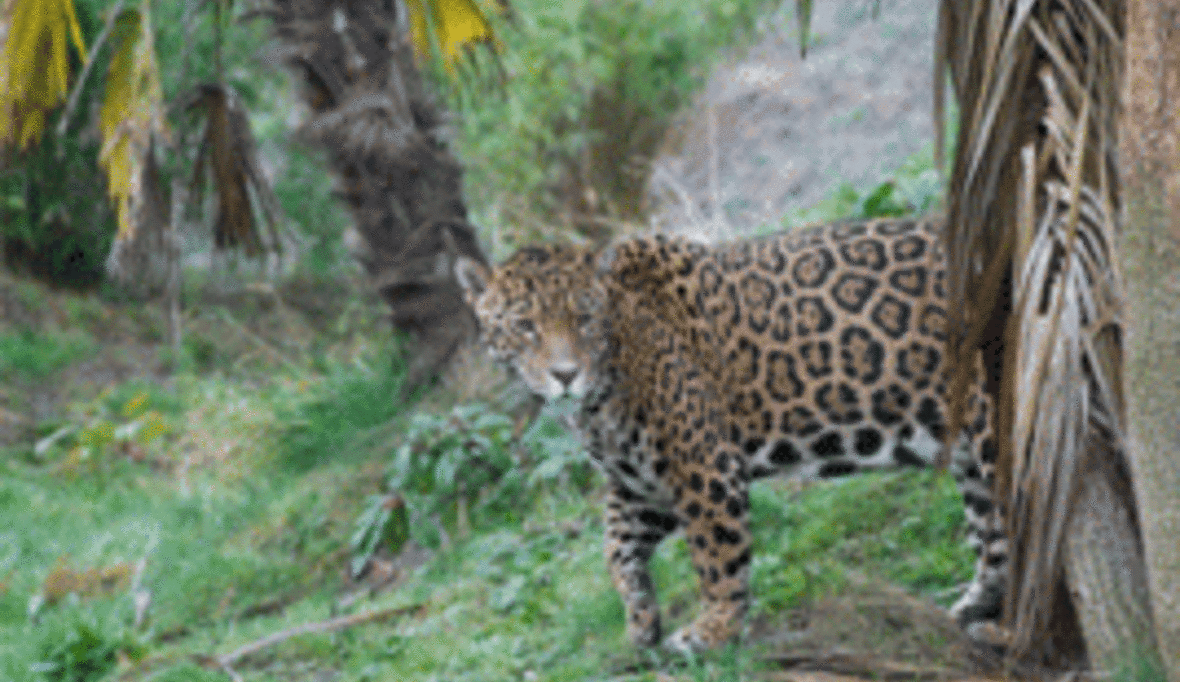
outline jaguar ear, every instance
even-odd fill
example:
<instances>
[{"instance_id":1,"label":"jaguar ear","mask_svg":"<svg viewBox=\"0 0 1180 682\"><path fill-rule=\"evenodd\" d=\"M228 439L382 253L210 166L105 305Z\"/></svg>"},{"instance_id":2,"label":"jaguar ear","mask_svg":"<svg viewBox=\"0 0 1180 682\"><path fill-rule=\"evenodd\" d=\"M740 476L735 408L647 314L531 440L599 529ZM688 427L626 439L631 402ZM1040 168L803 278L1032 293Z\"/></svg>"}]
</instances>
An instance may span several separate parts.
<instances>
[{"instance_id":1,"label":"jaguar ear","mask_svg":"<svg viewBox=\"0 0 1180 682\"><path fill-rule=\"evenodd\" d=\"M465 297L469 304L479 298L487 288L492 273L489 268L475 259L459 254L454 264L454 274L457 281L463 290Z\"/></svg>"}]
</instances>

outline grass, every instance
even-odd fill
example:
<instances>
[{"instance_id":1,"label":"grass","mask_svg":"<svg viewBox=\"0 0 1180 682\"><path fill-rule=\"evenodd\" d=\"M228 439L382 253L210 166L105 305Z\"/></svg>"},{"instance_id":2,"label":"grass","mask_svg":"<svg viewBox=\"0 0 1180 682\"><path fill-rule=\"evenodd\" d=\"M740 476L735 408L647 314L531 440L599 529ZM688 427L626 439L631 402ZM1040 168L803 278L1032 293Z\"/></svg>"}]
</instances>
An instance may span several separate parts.
<instances>
[{"instance_id":1,"label":"grass","mask_svg":"<svg viewBox=\"0 0 1180 682\"><path fill-rule=\"evenodd\" d=\"M36 334L28 330L0 334L0 376L6 380L31 382L48 378L75 360L92 351L96 346L91 339L79 334L58 334L50 336Z\"/></svg>"}]
</instances>

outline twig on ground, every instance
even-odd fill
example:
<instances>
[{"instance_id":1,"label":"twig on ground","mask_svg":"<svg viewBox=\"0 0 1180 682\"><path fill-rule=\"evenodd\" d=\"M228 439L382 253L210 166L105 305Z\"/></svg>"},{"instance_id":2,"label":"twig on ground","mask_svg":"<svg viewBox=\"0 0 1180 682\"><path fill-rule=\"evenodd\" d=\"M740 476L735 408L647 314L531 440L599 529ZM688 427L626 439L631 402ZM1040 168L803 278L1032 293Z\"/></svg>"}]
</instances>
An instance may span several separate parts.
<instances>
[{"instance_id":1,"label":"twig on ground","mask_svg":"<svg viewBox=\"0 0 1180 682\"><path fill-rule=\"evenodd\" d=\"M301 624L269 635L253 642L244 645L230 652L213 658L217 665L233 677L232 665L245 657L300 635L333 632L390 618L417 610L422 604L420 604L383 609L333 618L327 620Z\"/></svg>"},{"instance_id":2,"label":"twig on ground","mask_svg":"<svg viewBox=\"0 0 1180 682\"><path fill-rule=\"evenodd\" d=\"M219 310L219 317L224 321L232 326L241 334L254 343L264 352L288 367L292 369L300 369L297 364L261 337L247 328L240 322L233 318L229 313L224 310Z\"/></svg>"}]
</instances>

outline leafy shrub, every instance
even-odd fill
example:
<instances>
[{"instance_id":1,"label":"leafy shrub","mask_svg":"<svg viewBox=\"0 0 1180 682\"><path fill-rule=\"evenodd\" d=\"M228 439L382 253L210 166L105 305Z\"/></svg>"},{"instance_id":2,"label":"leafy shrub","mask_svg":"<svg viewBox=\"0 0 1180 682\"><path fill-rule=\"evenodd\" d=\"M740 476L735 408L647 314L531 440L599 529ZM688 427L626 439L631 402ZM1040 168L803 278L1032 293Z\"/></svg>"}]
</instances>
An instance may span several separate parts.
<instances>
[{"instance_id":1,"label":"leafy shrub","mask_svg":"<svg viewBox=\"0 0 1180 682\"><path fill-rule=\"evenodd\" d=\"M393 544L410 537L425 545L438 544L444 523L465 532L467 528L517 521L531 506L536 494L545 487L586 487L591 479L590 468L577 441L552 418L552 412L543 414L519 439L513 438L514 424L510 418L481 404L459 405L445 416L417 413L411 419L403 444L397 450L390 465L388 487L403 502L391 503L389 495L372 496L359 519L353 539L354 571L360 568L384 538L399 538ZM408 532L395 530L403 522Z\"/></svg>"},{"instance_id":2,"label":"leafy shrub","mask_svg":"<svg viewBox=\"0 0 1180 682\"><path fill-rule=\"evenodd\" d=\"M398 495L370 495L366 502L367 506L356 521L356 529L350 543L351 555L350 568L354 578L359 577L375 552L382 546L387 546L396 551L408 539L407 516L404 502Z\"/></svg>"}]
</instances>

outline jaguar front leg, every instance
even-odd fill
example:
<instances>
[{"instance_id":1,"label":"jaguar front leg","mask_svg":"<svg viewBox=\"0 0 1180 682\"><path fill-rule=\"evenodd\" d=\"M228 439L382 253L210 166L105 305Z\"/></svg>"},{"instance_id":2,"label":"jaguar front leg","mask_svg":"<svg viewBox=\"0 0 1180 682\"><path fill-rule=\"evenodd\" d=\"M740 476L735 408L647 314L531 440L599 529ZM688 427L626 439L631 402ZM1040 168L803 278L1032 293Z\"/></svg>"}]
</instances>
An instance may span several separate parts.
<instances>
[{"instance_id":1,"label":"jaguar front leg","mask_svg":"<svg viewBox=\"0 0 1180 682\"><path fill-rule=\"evenodd\" d=\"M624 486L615 483L608 492L605 517L605 534L604 551L613 584L623 600L625 608L627 635L636 646L645 647L655 646L661 638L660 613L653 584L648 571L648 562L660 542L677 527L678 521L675 515L646 500L640 498Z\"/></svg>"},{"instance_id":2,"label":"jaguar front leg","mask_svg":"<svg viewBox=\"0 0 1180 682\"><path fill-rule=\"evenodd\" d=\"M692 623L680 629L664 643L667 648L683 652L715 648L740 637L749 602L748 584L751 555L751 539L748 527L748 488L734 464L721 469L729 469L729 475L718 475L716 469L706 475L696 472L689 474L677 510L685 524L685 534L698 580L701 594L701 611ZM736 453L726 453L723 447L715 461L737 462Z\"/></svg>"}]
</instances>

